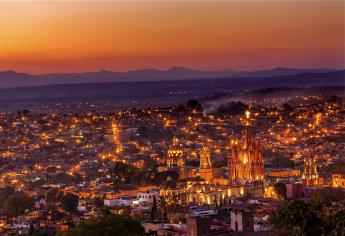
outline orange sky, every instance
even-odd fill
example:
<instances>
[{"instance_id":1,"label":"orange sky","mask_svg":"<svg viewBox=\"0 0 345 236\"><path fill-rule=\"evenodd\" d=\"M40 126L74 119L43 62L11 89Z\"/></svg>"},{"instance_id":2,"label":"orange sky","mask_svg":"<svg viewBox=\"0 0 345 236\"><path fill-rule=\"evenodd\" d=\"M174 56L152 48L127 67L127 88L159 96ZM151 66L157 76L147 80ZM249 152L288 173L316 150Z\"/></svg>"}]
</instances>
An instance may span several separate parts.
<instances>
[{"instance_id":1,"label":"orange sky","mask_svg":"<svg viewBox=\"0 0 345 236\"><path fill-rule=\"evenodd\" d=\"M251 69L270 68L278 66L293 67L317 67L344 68L344 1L253 1L189 2L173 1L73 2L56 2L52 1L38 2L0 2L0 70L14 70L34 73L109 70L127 70L145 68L155 68L164 69L174 66L183 66L202 69L220 69L224 68L241 69Z\"/></svg>"}]
</instances>

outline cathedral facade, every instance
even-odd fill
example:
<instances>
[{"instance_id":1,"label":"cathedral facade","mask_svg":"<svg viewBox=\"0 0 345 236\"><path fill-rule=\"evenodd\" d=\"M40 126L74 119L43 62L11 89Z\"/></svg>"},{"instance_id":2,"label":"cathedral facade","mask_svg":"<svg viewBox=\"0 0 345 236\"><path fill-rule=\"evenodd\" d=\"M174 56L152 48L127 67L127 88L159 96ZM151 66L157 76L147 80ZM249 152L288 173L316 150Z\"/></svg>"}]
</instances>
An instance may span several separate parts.
<instances>
[{"instance_id":1,"label":"cathedral facade","mask_svg":"<svg viewBox=\"0 0 345 236\"><path fill-rule=\"evenodd\" d=\"M170 167L178 166L179 167L183 167L185 164L185 160L183 156L183 152L179 145L179 141L175 136L173 139L173 142L169 149L167 153L168 156L167 161L167 165Z\"/></svg>"},{"instance_id":2,"label":"cathedral facade","mask_svg":"<svg viewBox=\"0 0 345 236\"><path fill-rule=\"evenodd\" d=\"M200 154L200 164L199 173L200 177L206 180L207 181L209 181L213 179L213 175L212 164L210 155L210 151L208 147L203 147Z\"/></svg>"},{"instance_id":3,"label":"cathedral facade","mask_svg":"<svg viewBox=\"0 0 345 236\"><path fill-rule=\"evenodd\" d=\"M185 185L175 189L165 189L161 191L161 195L165 196L171 194L180 194L185 195L187 204L210 204L217 205L225 203L229 203L232 199L245 196L257 197L259 198L263 197L264 189L264 159L261 147L258 141L254 140L252 136L251 127L249 123L249 116L247 115L246 131L243 143L236 140L231 141L231 152L228 161L228 176L219 177L216 173L216 169L212 167L212 162L209 148L205 146L200 150L200 164L198 169L194 168L180 167L180 179L186 178L201 177L198 179L192 179L182 183ZM184 162L182 150L179 149L177 139L174 139L172 147L168 150L168 166L178 166Z\"/></svg>"},{"instance_id":4,"label":"cathedral facade","mask_svg":"<svg viewBox=\"0 0 345 236\"><path fill-rule=\"evenodd\" d=\"M315 158L308 157L304 162L304 170L302 176L302 182L307 186L321 186L323 183L323 178L320 178L318 174L316 160Z\"/></svg>"},{"instance_id":5,"label":"cathedral facade","mask_svg":"<svg viewBox=\"0 0 345 236\"><path fill-rule=\"evenodd\" d=\"M249 113L247 113L247 120L245 138L243 143L241 143L237 140L231 140L231 155L228 162L229 178L231 182L236 182L242 184L249 183L255 181L263 181L264 177L264 159L260 144L257 140L254 140L252 136L251 127L249 121Z\"/></svg>"}]
</instances>

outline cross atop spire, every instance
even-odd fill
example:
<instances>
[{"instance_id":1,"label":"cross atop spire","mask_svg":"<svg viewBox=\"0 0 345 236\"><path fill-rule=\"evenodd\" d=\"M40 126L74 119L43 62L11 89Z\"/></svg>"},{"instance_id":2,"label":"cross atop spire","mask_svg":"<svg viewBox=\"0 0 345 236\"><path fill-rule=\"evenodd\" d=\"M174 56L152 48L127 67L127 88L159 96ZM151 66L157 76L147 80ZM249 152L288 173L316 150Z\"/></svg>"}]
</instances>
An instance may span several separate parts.
<instances>
[{"instance_id":1,"label":"cross atop spire","mask_svg":"<svg viewBox=\"0 0 345 236\"><path fill-rule=\"evenodd\" d=\"M250 112L248 109L245 113L246 118L247 120L246 124L249 125L250 123Z\"/></svg>"},{"instance_id":2,"label":"cross atop spire","mask_svg":"<svg viewBox=\"0 0 345 236\"><path fill-rule=\"evenodd\" d=\"M211 168L212 166L211 160L210 157L210 151L208 147L203 147L200 153L200 168Z\"/></svg>"},{"instance_id":3,"label":"cross atop spire","mask_svg":"<svg viewBox=\"0 0 345 236\"><path fill-rule=\"evenodd\" d=\"M245 113L246 119L246 141L245 145L247 148L250 144L252 140L252 136L250 120L250 112L248 109Z\"/></svg>"},{"instance_id":4,"label":"cross atop spire","mask_svg":"<svg viewBox=\"0 0 345 236\"><path fill-rule=\"evenodd\" d=\"M253 138L251 128L250 111L245 111L245 135L243 144L239 143L235 140L231 140L231 154L228 163L229 177L231 181L238 181L243 184L248 182L255 181L262 181L264 178L264 159L259 142ZM244 120L242 117L242 124Z\"/></svg>"},{"instance_id":5,"label":"cross atop spire","mask_svg":"<svg viewBox=\"0 0 345 236\"><path fill-rule=\"evenodd\" d=\"M172 141L173 145L174 146L178 146L178 142L179 142L178 138L174 136Z\"/></svg>"}]
</instances>

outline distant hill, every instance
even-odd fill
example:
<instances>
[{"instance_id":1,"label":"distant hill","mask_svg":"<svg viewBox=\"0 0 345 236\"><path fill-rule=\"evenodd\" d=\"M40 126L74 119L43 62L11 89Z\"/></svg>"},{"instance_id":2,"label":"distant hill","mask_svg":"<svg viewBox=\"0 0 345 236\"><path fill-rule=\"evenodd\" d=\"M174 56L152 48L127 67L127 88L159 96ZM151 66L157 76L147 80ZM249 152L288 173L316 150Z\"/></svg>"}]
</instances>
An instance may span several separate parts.
<instances>
[{"instance_id":1,"label":"distant hill","mask_svg":"<svg viewBox=\"0 0 345 236\"><path fill-rule=\"evenodd\" d=\"M252 77L263 77L282 76L295 75L303 73L325 73L332 72L335 70L325 69L303 69L281 68L276 68L271 70L251 71L247 72L245 71L223 70L215 71L195 70L182 67L174 67L168 70L147 69L124 72L105 71L78 73L55 73L38 75L34 75L12 71L8 71L0 72L0 88L21 87L60 84L100 83L122 82L145 81L160 81L175 80L206 79Z\"/></svg>"},{"instance_id":2,"label":"distant hill","mask_svg":"<svg viewBox=\"0 0 345 236\"><path fill-rule=\"evenodd\" d=\"M9 108L13 109L24 108L29 108L34 104L36 105L79 102L84 102L88 101L104 103L106 101L119 106L134 106L138 107L149 106L156 106L179 103L192 98L202 98L216 94L223 94L232 91L244 91L278 87L304 87L327 86L345 86L345 71L335 71L337 72L319 73L306 73L295 75L268 77L239 77L185 80L124 82L108 83L93 83L71 84L50 85L30 87L12 88L0 89L0 111Z\"/></svg>"}]
</instances>

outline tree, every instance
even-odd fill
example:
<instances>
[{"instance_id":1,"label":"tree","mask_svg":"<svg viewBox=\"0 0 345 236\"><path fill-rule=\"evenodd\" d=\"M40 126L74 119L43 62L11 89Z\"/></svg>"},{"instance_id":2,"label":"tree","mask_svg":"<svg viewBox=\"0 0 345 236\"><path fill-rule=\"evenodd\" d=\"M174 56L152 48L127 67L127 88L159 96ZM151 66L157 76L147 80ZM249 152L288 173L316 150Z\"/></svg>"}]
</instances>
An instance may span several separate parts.
<instances>
[{"instance_id":1,"label":"tree","mask_svg":"<svg viewBox=\"0 0 345 236\"><path fill-rule=\"evenodd\" d=\"M78 174L74 175L73 176L66 173L57 173L55 174L51 174L53 175L49 176L50 180L49 183L56 184L60 183L67 184L76 184L81 182L82 181L82 177Z\"/></svg>"},{"instance_id":2,"label":"tree","mask_svg":"<svg viewBox=\"0 0 345 236\"><path fill-rule=\"evenodd\" d=\"M325 214L324 210L325 206L319 201L314 200L309 203L301 201L288 201L275 213L271 215L269 224L270 223L273 228L280 230L284 230L287 235L298 236L316 236L320 235L341 236L345 236L345 210L343 209L334 211L329 214Z\"/></svg>"},{"instance_id":3,"label":"tree","mask_svg":"<svg viewBox=\"0 0 345 236\"><path fill-rule=\"evenodd\" d=\"M63 195L61 195L60 199L60 203L63 209L68 212L72 212L76 210L77 206L78 206L79 200L78 196L72 193L67 193Z\"/></svg>"},{"instance_id":4,"label":"tree","mask_svg":"<svg viewBox=\"0 0 345 236\"><path fill-rule=\"evenodd\" d=\"M140 181L140 178L141 170L131 165L121 162L116 162L112 172L112 175L114 183L114 187L117 189L121 189L122 185L125 184L129 184L138 185Z\"/></svg>"},{"instance_id":5,"label":"tree","mask_svg":"<svg viewBox=\"0 0 345 236\"><path fill-rule=\"evenodd\" d=\"M286 199L287 195L287 188L285 184L281 182L277 182L279 183L275 183L274 186L274 190L277 195L280 199Z\"/></svg>"},{"instance_id":6,"label":"tree","mask_svg":"<svg viewBox=\"0 0 345 236\"><path fill-rule=\"evenodd\" d=\"M313 192L310 197L309 202L310 204L318 206L327 207L333 205L331 204L337 202L341 202L345 203L344 198L345 194L345 190L341 189L333 188L334 189L321 190L313 191Z\"/></svg>"},{"instance_id":7,"label":"tree","mask_svg":"<svg viewBox=\"0 0 345 236\"><path fill-rule=\"evenodd\" d=\"M130 216L132 212L132 208L129 206L113 206L111 209L111 213L112 215L125 216Z\"/></svg>"},{"instance_id":8,"label":"tree","mask_svg":"<svg viewBox=\"0 0 345 236\"><path fill-rule=\"evenodd\" d=\"M58 194L59 194L58 188L53 188L49 189L46 193L46 197L45 198L48 203L52 203L58 201L58 196L59 198Z\"/></svg>"},{"instance_id":9,"label":"tree","mask_svg":"<svg viewBox=\"0 0 345 236\"><path fill-rule=\"evenodd\" d=\"M223 201L224 200L220 199L219 208L221 209L223 206Z\"/></svg>"},{"instance_id":10,"label":"tree","mask_svg":"<svg viewBox=\"0 0 345 236\"><path fill-rule=\"evenodd\" d=\"M326 235L335 236L344 236L345 234L345 210L338 210L329 215L326 220L326 225L327 223L326 230Z\"/></svg>"},{"instance_id":11,"label":"tree","mask_svg":"<svg viewBox=\"0 0 345 236\"><path fill-rule=\"evenodd\" d=\"M151 210L151 215L150 213L151 220L155 220L155 219L157 216L157 203L156 198L157 197L153 196L153 204Z\"/></svg>"},{"instance_id":12,"label":"tree","mask_svg":"<svg viewBox=\"0 0 345 236\"><path fill-rule=\"evenodd\" d=\"M98 197L95 198L94 197L92 201L94 205L98 208L100 208L104 206L104 202L102 198Z\"/></svg>"},{"instance_id":13,"label":"tree","mask_svg":"<svg viewBox=\"0 0 345 236\"><path fill-rule=\"evenodd\" d=\"M202 106L199 101L198 101L194 99L191 99L187 101L187 108L199 111L202 111L203 107L202 109Z\"/></svg>"},{"instance_id":14,"label":"tree","mask_svg":"<svg viewBox=\"0 0 345 236\"><path fill-rule=\"evenodd\" d=\"M176 112L185 112L186 110L185 106L184 105L180 105L178 106L173 110Z\"/></svg>"},{"instance_id":15,"label":"tree","mask_svg":"<svg viewBox=\"0 0 345 236\"><path fill-rule=\"evenodd\" d=\"M294 107L293 107L290 105L286 103L284 103L283 106L283 110L285 113L289 113L294 111Z\"/></svg>"},{"instance_id":16,"label":"tree","mask_svg":"<svg viewBox=\"0 0 345 236\"><path fill-rule=\"evenodd\" d=\"M302 201L297 200L295 201L289 201L285 202L283 206L275 213L271 215L269 224L270 223L272 227L278 230L284 230L288 235L297 236L307 236L311 235L315 236L322 235L324 230L324 221L318 217L314 209L309 204Z\"/></svg>"},{"instance_id":17,"label":"tree","mask_svg":"<svg viewBox=\"0 0 345 236\"><path fill-rule=\"evenodd\" d=\"M167 208L168 207L164 206L163 219L164 222L168 222L168 215Z\"/></svg>"},{"instance_id":18,"label":"tree","mask_svg":"<svg viewBox=\"0 0 345 236\"><path fill-rule=\"evenodd\" d=\"M4 187L6 188L1 188L0 191L0 208L3 208L6 201L9 197L15 193L15 189L9 186Z\"/></svg>"},{"instance_id":19,"label":"tree","mask_svg":"<svg viewBox=\"0 0 345 236\"><path fill-rule=\"evenodd\" d=\"M165 171L163 172L157 172L155 175L155 180L157 185L163 186L167 188L175 188L179 177L177 172L175 171Z\"/></svg>"},{"instance_id":20,"label":"tree","mask_svg":"<svg viewBox=\"0 0 345 236\"><path fill-rule=\"evenodd\" d=\"M181 212L186 212L186 193L180 193L178 194L173 194L171 195L166 197L164 201L165 201L165 205L167 208L168 212L174 213Z\"/></svg>"},{"instance_id":21,"label":"tree","mask_svg":"<svg viewBox=\"0 0 345 236\"><path fill-rule=\"evenodd\" d=\"M34 235L32 234L36 233L36 228L33 221L31 221L29 228L29 235Z\"/></svg>"},{"instance_id":22,"label":"tree","mask_svg":"<svg viewBox=\"0 0 345 236\"><path fill-rule=\"evenodd\" d=\"M18 193L10 196L6 201L4 206L4 210L8 216L16 216L23 215L27 210L31 210L34 206L34 203L33 199L26 195L22 193Z\"/></svg>"},{"instance_id":23,"label":"tree","mask_svg":"<svg viewBox=\"0 0 345 236\"><path fill-rule=\"evenodd\" d=\"M107 215L102 217L88 220L82 222L76 227L68 232L66 236L95 236L93 235L102 236L132 236L143 235L144 230L140 222L137 221L130 217L122 217L110 215Z\"/></svg>"}]
</instances>

